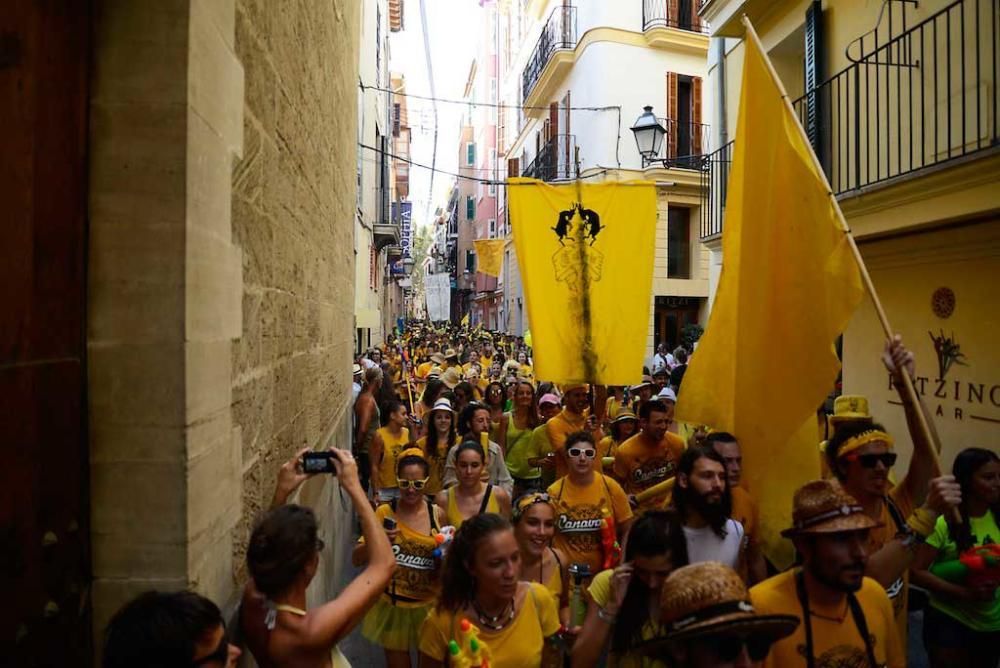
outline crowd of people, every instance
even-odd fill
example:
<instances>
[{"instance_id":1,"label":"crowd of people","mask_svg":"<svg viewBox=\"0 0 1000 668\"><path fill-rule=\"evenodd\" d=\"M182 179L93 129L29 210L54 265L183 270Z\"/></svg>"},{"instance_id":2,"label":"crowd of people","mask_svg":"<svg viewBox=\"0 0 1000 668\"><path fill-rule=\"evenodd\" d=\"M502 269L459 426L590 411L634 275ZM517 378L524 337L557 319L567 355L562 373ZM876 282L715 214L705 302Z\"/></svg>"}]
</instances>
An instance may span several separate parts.
<instances>
[{"instance_id":1,"label":"crowd of people","mask_svg":"<svg viewBox=\"0 0 1000 668\"><path fill-rule=\"evenodd\" d=\"M345 666L336 645L357 625L364 637L384 650L387 667L471 666L767 667L906 666L909 608L925 605L923 640L932 665L996 668L1000 659L1000 528L1000 462L995 449L967 448L957 456L950 475L937 470L933 444L916 426L919 407L899 392L914 447L906 471L895 470L894 437L871 415L864 396L838 396L819 453L826 476L802 485L788 501L793 521L781 534L795 546L796 565L779 573L762 549L758 503L741 482L743 456L738 435L676 421L673 411L691 352L660 346L636 385L621 387L550 383L535 377L531 350L521 338L484 331L410 323L405 333L361 355L354 366L354 443L328 453L341 487L351 499L361 529L351 560L362 571L335 599L309 608L305 597L324 545L312 510L287 501L306 479L301 452L280 467L273 505L256 523L247 550L248 581L239 614L240 638L260 666ZM126 605L107 627L105 666L145 665L153 646L169 665L234 666L237 657L217 606L194 593L148 593ZM915 374L913 357L898 337L887 344L882 360L901 388L901 373Z\"/></svg>"}]
</instances>

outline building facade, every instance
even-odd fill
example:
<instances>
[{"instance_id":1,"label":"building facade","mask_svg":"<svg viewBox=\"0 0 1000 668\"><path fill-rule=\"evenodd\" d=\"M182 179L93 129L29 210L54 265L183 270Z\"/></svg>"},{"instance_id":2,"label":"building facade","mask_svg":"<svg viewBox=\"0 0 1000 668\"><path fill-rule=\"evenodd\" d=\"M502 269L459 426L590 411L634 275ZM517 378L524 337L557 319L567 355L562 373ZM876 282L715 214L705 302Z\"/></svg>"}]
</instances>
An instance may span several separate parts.
<instances>
[{"instance_id":1,"label":"building facade","mask_svg":"<svg viewBox=\"0 0 1000 668\"><path fill-rule=\"evenodd\" d=\"M711 137L701 111L711 96L704 84L708 45L707 27L700 19L692 2L638 0L606 3L537 0L523 3L509 3L498 10L498 58L501 102L507 105L499 114L498 133L508 175L529 176L552 182L580 177L593 181L643 179L657 182L658 214L653 292L647 349L649 358L656 344L679 345L685 326L704 322L708 308L708 252L698 236L702 188L700 162L711 149ZM660 153L648 159L641 157L629 128L648 104L668 132ZM516 275L506 286L507 329L519 335L528 327ZM503 194L498 205L501 229L510 234Z\"/></svg>"},{"instance_id":2,"label":"building facade","mask_svg":"<svg viewBox=\"0 0 1000 668\"><path fill-rule=\"evenodd\" d=\"M232 614L245 580L245 543L256 514L269 504L279 466L305 444L321 448L350 442L353 270L352 243L355 202L356 107L340 101L355 99L358 77L360 7L354 2L302 3L274 11L269 3L177 1L149 3L119 2L21 3L5 12L5 58L0 77L18 111L3 125L1 198L10 217L0 231L0 274L7 298L0 320L0 441L5 442L0 526L10 567L0 578L8 603L0 618L4 663L21 666L90 666L112 612L141 591L193 588ZM310 596L324 600L338 592L351 530L330 478L310 481L299 495L336 539L323 554Z\"/></svg>"},{"instance_id":3,"label":"building facade","mask_svg":"<svg viewBox=\"0 0 1000 668\"><path fill-rule=\"evenodd\" d=\"M1000 304L992 286L1000 272L1000 155L998 151L995 25L997 4L962 0L941 0L877 3L854 0L755 3L731 0L708 0L700 10L714 32L708 87L718 91L711 113L714 125L728 133L727 141L740 141L740 128L736 127L743 53L741 15L746 14L754 24L820 160L864 258L889 321L917 356L917 386L943 442L942 465L948 470L956 452L968 446L995 447L1000 414L1000 352L994 342ZM906 423L879 356L885 337L869 299L864 301L843 335L843 392L868 395L873 413L900 440L906 440ZM706 165L705 181L711 184L702 234L714 243L725 231L722 224L729 148L725 145Z\"/></svg>"}]
</instances>

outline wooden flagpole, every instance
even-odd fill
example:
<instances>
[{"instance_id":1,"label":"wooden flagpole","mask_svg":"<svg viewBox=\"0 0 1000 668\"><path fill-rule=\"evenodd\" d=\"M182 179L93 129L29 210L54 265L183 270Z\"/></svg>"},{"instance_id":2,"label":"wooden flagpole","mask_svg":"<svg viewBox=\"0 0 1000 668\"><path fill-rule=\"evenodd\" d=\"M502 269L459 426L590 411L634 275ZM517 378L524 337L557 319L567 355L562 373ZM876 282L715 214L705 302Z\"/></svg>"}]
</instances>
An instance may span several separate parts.
<instances>
[{"instance_id":1,"label":"wooden flagpole","mask_svg":"<svg viewBox=\"0 0 1000 668\"><path fill-rule=\"evenodd\" d=\"M764 61L775 83L778 87L787 110L794 120L799 131L809 150L815 171L819 175L831 201L838 220L844 231L852 253L857 263L864 286L870 297L887 340L892 341L894 333L877 293L863 258L819 160L793 107L783 84L766 53L760 40L752 24L747 16L743 14L742 21L747 35L754 43L764 57ZM939 476L941 471L940 462L937 452L940 446L934 437L910 376L904 368L900 372L907 398L914 406L919 426L924 437L931 446L931 451L935 476Z\"/></svg>"}]
</instances>

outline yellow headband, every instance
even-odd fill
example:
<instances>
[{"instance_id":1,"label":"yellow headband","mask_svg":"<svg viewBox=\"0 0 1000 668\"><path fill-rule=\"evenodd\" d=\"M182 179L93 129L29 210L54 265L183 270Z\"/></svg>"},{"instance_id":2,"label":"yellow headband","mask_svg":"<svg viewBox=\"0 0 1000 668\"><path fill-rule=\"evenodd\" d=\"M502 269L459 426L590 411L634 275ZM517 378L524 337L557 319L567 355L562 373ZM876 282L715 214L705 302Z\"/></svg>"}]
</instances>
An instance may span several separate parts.
<instances>
[{"instance_id":1,"label":"yellow headband","mask_svg":"<svg viewBox=\"0 0 1000 668\"><path fill-rule=\"evenodd\" d=\"M531 506L540 503L551 505L550 496L546 493L530 493L522 496L516 501L513 511L514 520L517 521L526 509Z\"/></svg>"},{"instance_id":2,"label":"yellow headband","mask_svg":"<svg viewBox=\"0 0 1000 668\"><path fill-rule=\"evenodd\" d=\"M876 442L884 442L890 450L894 445L894 440L888 433L878 430L868 430L846 440L837 453L838 458L843 457L855 451L868 444Z\"/></svg>"},{"instance_id":3,"label":"yellow headband","mask_svg":"<svg viewBox=\"0 0 1000 668\"><path fill-rule=\"evenodd\" d=\"M414 456L418 457L422 459L426 462L424 451L418 447L410 447L401 451L398 456L398 460L408 456Z\"/></svg>"}]
</instances>

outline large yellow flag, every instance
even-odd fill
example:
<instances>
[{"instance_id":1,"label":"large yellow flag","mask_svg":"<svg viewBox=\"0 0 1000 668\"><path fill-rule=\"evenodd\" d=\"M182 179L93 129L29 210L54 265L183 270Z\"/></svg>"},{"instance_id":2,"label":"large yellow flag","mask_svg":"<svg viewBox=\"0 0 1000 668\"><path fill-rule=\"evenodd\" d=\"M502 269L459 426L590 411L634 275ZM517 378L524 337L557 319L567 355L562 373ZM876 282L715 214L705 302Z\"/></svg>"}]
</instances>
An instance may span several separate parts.
<instances>
[{"instance_id":1,"label":"large yellow flag","mask_svg":"<svg viewBox=\"0 0 1000 668\"><path fill-rule=\"evenodd\" d=\"M477 259L476 268L480 273L495 277L499 277L501 272L505 241L504 239L480 239L474 241L474 245Z\"/></svg>"},{"instance_id":2,"label":"large yellow flag","mask_svg":"<svg viewBox=\"0 0 1000 668\"><path fill-rule=\"evenodd\" d=\"M656 217L655 185L651 182L552 185L528 178L510 178L508 191L513 237L526 299L533 344L534 376L557 383L582 382L616 385L633 384L641 374L649 324Z\"/></svg>"},{"instance_id":3,"label":"large yellow flag","mask_svg":"<svg viewBox=\"0 0 1000 668\"><path fill-rule=\"evenodd\" d=\"M717 294L705 332L685 374L676 411L677 419L731 432L741 441L744 456L743 483L759 501L764 549L779 568L791 562L791 546L777 534L790 525L793 490L808 480L819 477L817 409L834 384L840 365L832 345L862 298L860 273L823 176L816 169L805 134L785 103L753 30L748 27L738 120L723 232L723 267Z\"/></svg>"}]
</instances>

